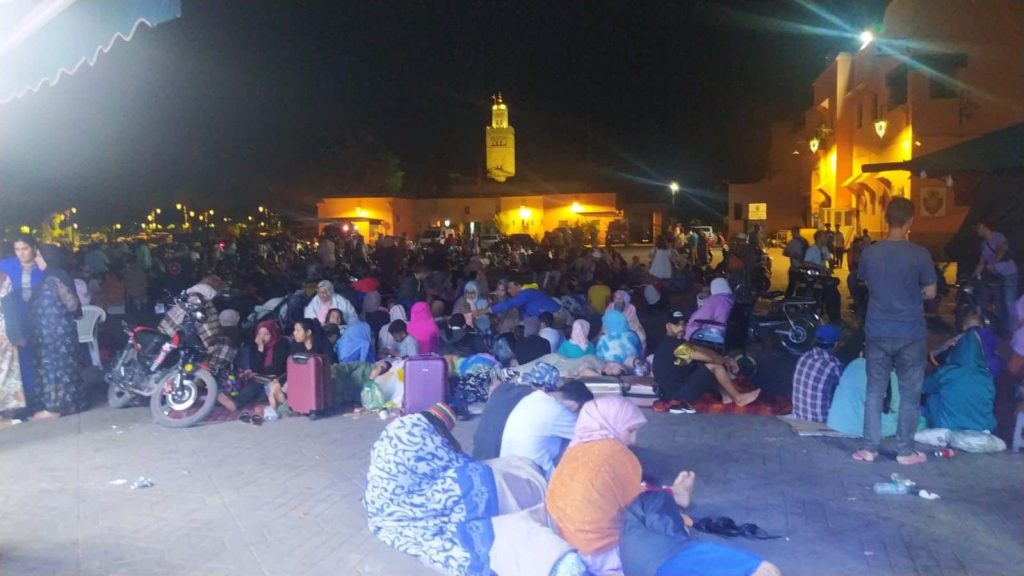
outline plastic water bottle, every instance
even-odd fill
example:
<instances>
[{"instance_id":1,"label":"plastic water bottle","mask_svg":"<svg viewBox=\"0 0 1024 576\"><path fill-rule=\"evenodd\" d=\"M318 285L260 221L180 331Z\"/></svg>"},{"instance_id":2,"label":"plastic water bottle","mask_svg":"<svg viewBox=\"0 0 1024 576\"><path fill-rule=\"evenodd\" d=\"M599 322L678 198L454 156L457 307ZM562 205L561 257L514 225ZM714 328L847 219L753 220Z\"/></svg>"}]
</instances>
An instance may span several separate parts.
<instances>
[{"instance_id":1,"label":"plastic water bottle","mask_svg":"<svg viewBox=\"0 0 1024 576\"><path fill-rule=\"evenodd\" d=\"M880 482L874 484L873 488L874 494L885 495L901 495L908 494L910 489L905 483L899 482Z\"/></svg>"}]
</instances>

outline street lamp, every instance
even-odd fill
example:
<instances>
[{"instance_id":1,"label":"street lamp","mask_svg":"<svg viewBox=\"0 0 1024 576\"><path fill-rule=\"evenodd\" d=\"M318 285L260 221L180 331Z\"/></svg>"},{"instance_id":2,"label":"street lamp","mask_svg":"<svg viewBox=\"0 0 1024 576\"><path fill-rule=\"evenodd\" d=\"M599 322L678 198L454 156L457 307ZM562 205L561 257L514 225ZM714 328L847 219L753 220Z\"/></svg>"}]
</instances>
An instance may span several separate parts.
<instances>
[{"instance_id":1,"label":"street lamp","mask_svg":"<svg viewBox=\"0 0 1024 576\"><path fill-rule=\"evenodd\" d=\"M678 182L673 181L668 184L671 194L671 205L673 212L675 208L675 199L676 193L680 190L680 186Z\"/></svg>"}]
</instances>

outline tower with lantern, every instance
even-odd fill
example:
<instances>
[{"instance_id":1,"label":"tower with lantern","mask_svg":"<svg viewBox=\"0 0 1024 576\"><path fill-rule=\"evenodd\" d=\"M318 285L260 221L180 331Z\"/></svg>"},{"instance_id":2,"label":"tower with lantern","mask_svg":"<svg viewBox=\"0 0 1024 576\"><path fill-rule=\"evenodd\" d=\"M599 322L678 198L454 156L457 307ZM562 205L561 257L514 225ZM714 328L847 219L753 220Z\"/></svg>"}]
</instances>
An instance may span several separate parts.
<instances>
[{"instance_id":1,"label":"tower with lantern","mask_svg":"<svg viewBox=\"0 0 1024 576\"><path fill-rule=\"evenodd\" d=\"M515 131L509 124L508 117L510 113L500 92L492 97L492 114L491 125L485 128L486 160L487 176L498 182L503 182L507 179L515 176Z\"/></svg>"}]
</instances>

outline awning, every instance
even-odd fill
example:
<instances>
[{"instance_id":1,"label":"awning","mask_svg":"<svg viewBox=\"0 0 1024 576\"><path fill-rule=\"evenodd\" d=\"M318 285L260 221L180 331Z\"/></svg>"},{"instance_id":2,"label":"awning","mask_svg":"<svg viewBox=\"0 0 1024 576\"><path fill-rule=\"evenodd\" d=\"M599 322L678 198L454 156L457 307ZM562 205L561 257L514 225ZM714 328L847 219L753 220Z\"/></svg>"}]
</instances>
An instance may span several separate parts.
<instances>
[{"instance_id":1,"label":"awning","mask_svg":"<svg viewBox=\"0 0 1024 576\"><path fill-rule=\"evenodd\" d=\"M73 75L84 65L94 65L100 54L109 52L119 39L129 42L140 25L152 27L181 16L181 0L0 0L0 106L46 86L53 86L65 75Z\"/></svg>"},{"instance_id":2,"label":"awning","mask_svg":"<svg viewBox=\"0 0 1024 576\"><path fill-rule=\"evenodd\" d=\"M862 172L879 172L891 170L909 171L916 174L922 171L933 174L955 172L975 172L994 173L1024 170L1024 123L1019 123L1009 127L989 133L967 141L903 162L868 164L862 166Z\"/></svg>"},{"instance_id":3,"label":"awning","mask_svg":"<svg viewBox=\"0 0 1024 576\"><path fill-rule=\"evenodd\" d=\"M889 186L874 174L862 172L849 178L843 182L842 186L854 191L862 190L866 188L874 197L879 197L888 190Z\"/></svg>"}]
</instances>

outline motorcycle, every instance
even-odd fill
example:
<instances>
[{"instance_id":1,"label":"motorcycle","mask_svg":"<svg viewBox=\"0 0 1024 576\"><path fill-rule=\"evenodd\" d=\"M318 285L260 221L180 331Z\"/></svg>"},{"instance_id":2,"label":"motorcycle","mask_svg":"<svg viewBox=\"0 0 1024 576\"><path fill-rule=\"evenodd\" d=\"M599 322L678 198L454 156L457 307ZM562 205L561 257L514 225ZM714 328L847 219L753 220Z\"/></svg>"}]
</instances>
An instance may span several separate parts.
<instances>
[{"instance_id":1,"label":"motorcycle","mask_svg":"<svg viewBox=\"0 0 1024 576\"><path fill-rule=\"evenodd\" d=\"M962 278L957 286L957 290L955 306L955 325L957 333L962 331L964 321L968 315L974 313L979 315L983 324L999 334L1001 329L999 297L1002 289L1002 278L991 274L984 274L980 277L974 276Z\"/></svg>"},{"instance_id":2,"label":"motorcycle","mask_svg":"<svg viewBox=\"0 0 1024 576\"><path fill-rule=\"evenodd\" d=\"M108 403L115 408L124 408L133 404L139 398L149 398L151 414L158 424L173 428L181 428L193 426L207 418L217 404L218 380L201 362L207 352L197 330L206 319L206 312L199 296L183 294L176 297L173 302L185 311L185 320L176 334L170 336L156 329L140 326L132 328L121 323L129 341L105 376L108 387Z\"/></svg>"}]
</instances>

